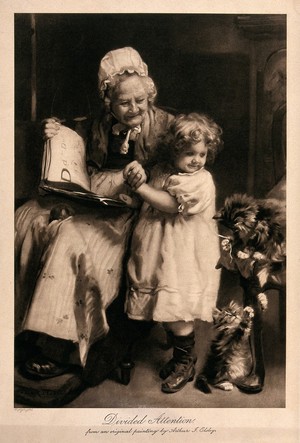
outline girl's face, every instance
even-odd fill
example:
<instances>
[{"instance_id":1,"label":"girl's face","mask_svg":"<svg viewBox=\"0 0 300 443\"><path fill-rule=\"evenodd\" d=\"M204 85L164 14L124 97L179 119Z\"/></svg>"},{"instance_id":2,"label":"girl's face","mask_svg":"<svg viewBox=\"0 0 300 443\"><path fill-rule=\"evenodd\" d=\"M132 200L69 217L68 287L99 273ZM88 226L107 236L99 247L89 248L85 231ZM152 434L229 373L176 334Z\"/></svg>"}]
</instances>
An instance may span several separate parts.
<instances>
[{"instance_id":1,"label":"girl's face","mask_svg":"<svg viewBox=\"0 0 300 443\"><path fill-rule=\"evenodd\" d=\"M112 98L111 107L112 112L119 122L131 128L141 124L148 109L148 96L145 85L140 77L136 75L133 75L120 82Z\"/></svg>"},{"instance_id":2,"label":"girl's face","mask_svg":"<svg viewBox=\"0 0 300 443\"><path fill-rule=\"evenodd\" d=\"M207 156L207 148L203 140L199 142L192 144L184 149L175 160L175 166L179 171L187 173L192 173L197 171L201 169L205 165Z\"/></svg>"}]
</instances>

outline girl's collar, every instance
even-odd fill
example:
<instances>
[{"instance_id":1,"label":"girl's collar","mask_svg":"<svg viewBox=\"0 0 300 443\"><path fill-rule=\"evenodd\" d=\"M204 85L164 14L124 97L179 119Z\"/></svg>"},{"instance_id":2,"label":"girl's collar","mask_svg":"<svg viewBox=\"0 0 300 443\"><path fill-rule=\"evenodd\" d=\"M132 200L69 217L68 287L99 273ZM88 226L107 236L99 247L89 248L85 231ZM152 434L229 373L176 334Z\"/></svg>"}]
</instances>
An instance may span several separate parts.
<instances>
[{"instance_id":1,"label":"girl's collar","mask_svg":"<svg viewBox=\"0 0 300 443\"><path fill-rule=\"evenodd\" d=\"M195 175L204 169L204 167L203 165L200 169L192 173L182 172L177 172L178 175L187 176L191 176Z\"/></svg>"}]
</instances>

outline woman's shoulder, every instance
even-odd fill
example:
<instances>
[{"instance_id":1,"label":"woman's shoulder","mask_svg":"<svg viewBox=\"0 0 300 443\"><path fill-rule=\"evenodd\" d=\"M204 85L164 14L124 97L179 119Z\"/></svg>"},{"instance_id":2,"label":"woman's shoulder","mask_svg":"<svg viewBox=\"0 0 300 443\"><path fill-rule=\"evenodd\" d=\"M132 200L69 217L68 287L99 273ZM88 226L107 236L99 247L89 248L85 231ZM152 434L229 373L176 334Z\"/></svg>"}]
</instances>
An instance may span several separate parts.
<instances>
[{"instance_id":1,"label":"woman's shoulder","mask_svg":"<svg viewBox=\"0 0 300 443\"><path fill-rule=\"evenodd\" d=\"M164 125L168 125L174 118L174 115L167 110L162 107L160 107L152 106L149 111L149 112L153 112L154 117L156 122L158 122Z\"/></svg>"}]
</instances>

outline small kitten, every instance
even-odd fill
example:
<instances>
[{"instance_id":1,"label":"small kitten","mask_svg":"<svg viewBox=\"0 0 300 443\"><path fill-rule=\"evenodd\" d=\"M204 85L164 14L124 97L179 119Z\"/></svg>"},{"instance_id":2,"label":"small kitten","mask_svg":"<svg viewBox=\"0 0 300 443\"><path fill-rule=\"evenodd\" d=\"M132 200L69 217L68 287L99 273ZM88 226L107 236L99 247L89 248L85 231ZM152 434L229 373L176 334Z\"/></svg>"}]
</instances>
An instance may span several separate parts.
<instances>
[{"instance_id":1,"label":"small kitten","mask_svg":"<svg viewBox=\"0 0 300 443\"><path fill-rule=\"evenodd\" d=\"M206 362L196 381L197 388L203 392L208 393L212 393L209 384L221 389L228 391L233 389L233 385L236 381L245 377L251 372L252 366L252 359L249 338L252 326L252 319L254 316L254 311L252 307L248 306L244 308L232 301L228 306L222 309L215 309L213 314L214 324L216 335L212 342Z\"/></svg>"}]
</instances>

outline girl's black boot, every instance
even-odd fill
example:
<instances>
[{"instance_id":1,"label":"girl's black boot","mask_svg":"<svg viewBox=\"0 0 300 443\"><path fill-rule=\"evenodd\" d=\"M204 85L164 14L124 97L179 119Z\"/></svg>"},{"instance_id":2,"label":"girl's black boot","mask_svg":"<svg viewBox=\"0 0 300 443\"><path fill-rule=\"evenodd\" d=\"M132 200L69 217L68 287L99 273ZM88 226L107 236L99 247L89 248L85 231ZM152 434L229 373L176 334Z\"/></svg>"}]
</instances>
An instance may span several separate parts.
<instances>
[{"instance_id":1,"label":"girl's black boot","mask_svg":"<svg viewBox=\"0 0 300 443\"><path fill-rule=\"evenodd\" d=\"M195 341L194 332L186 336L174 336L174 347L173 356L170 362L169 361L165 367L165 370L168 364L169 366L170 373L162 384L161 388L163 392L168 393L173 393L177 392L183 388L186 384L188 382L193 380L195 373L195 366L196 358L194 350Z\"/></svg>"}]
</instances>

